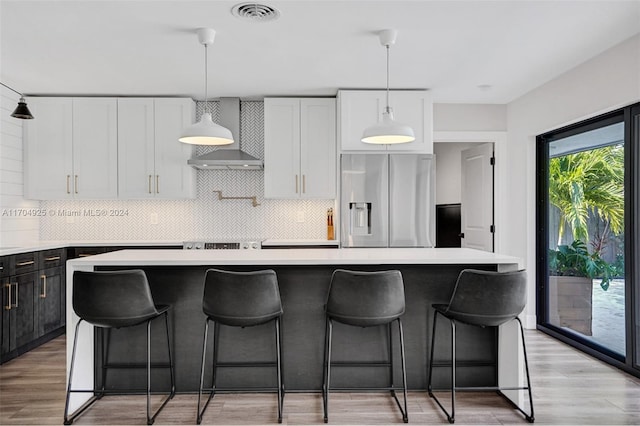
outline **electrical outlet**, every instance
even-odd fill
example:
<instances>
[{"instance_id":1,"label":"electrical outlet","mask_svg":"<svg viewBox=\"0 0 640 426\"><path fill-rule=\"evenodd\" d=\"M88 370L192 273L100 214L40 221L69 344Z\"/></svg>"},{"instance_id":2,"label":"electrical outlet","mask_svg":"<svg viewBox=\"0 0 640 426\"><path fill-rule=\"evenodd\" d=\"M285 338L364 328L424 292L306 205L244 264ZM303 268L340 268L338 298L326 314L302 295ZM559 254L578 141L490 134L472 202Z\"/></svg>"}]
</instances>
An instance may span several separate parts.
<instances>
[{"instance_id":1,"label":"electrical outlet","mask_svg":"<svg viewBox=\"0 0 640 426\"><path fill-rule=\"evenodd\" d=\"M158 214L154 212L150 214L150 224L155 225L159 224L158 223Z\"/></svg>"},{"instance_id":2,"label":"electrical outlet","mask_svg":"<svg viewBox=\"0 0 640 426\"><path fill-rule=\"evenodd\" d=\"M296 216L296 222L303 223L301 222L305 222L305 212L303 211L297 211Z\"/></svg>"}]
</instances>

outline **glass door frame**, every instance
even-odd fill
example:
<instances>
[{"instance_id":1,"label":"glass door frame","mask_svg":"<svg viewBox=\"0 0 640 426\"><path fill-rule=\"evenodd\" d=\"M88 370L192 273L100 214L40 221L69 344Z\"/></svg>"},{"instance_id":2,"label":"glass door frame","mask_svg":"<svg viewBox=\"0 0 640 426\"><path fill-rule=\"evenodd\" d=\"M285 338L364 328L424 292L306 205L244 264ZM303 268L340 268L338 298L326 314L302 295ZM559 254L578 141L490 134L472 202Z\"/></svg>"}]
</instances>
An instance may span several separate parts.
<instances>
[{"instance_id":1,"label":"glass door frame","mask_svg":"<svg viewBox=\"0 0 640 426\"><path fill-rule=\"evenodd\" d=\"M640 297L636 288L640 280L640 268L636 267L636 254L640 245L640 229L635 217L640 211L640 183L639 179L640 157L638 146L640 142L640 124L635 129L632 120L635 115L640 123L640 104L635 104L537 136L536 141L536 299L537 329L550 335L593 356L640 378L640 364L635 349L639 342L634 333L636 321L640 316L640 298L637 304L635 299ZM565 330L549 323L547 304L549 286L548 281L549 213L549 143L553 141L599 128L618 122L624 122L624 171L625 215L624 222L625 250L625 356L621 356L609 349L577 334Z\"/></svg>"}]
</instances>

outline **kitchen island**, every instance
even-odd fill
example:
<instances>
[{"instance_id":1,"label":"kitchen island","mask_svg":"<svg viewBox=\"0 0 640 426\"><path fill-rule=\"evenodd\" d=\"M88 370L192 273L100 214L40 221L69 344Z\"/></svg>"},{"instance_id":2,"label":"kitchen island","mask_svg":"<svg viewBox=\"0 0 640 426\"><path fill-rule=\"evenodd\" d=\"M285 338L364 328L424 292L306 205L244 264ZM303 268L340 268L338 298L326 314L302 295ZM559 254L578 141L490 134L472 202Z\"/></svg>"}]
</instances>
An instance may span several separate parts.
<instances>
[{"instance_id":1,"label":"kitchen island","mask_svg":"<svg viewBox=\"0 0 640 426\"><path fill-rule=\"evenodd\" d=\"M346 249L198 250L125 250L67 261L67 306L72 307L73 271L142 269L147 273L155 303L172 305L170 320L177 392L195 392L198 387L205 317L201 309L204 273L209 268L243 271L270 269L276 270L284 311L282 320L284 381L287 390L315 392L321 390L324 331L324 305L332 272L338 268L369 271L395 269L401 270L405 284L406 312L403 317L405 338L408 385L410 389L425 389L433 313L431 303L448 303L458 273L465 268L505 271L520 269L519 258L469 249L452 248L432 249L408 248L352 248ZM460 326L458 330L458 384L465 385L517 384L521 381L521 363L517 352L518 336L515 325L509 323L499 331ZM272 328L268 325L241 329L221 327L219 361L272 360L274 352ZM337 324L333 348L334 360L382 361L387 359L386 328L355 329ZM81 332L73 387L89 388L102 381L97 367L101 359L101 343L87 325ZM112 334L109 362L144 360L144 327L118 330ZM235 386L272 385L275 375L271 369L254 368L242 370L222 369L219 373L219 385L223 386L231 380ZM387 385L388 373L372 367L359 370L344 368L332 379L336 386ZM143 387L145 371L110 371L106 387ZM450 370L448 366L435 364L434 385L436 389L446 386ZM68 358L70 362L73 331L78 319L72 309L67 309ZM447 338L438 339L435 358L445 360L449 357ZM151 381L158 387L168 387L167 372L158 370ZM166 355L158 332L158 341L151 342L159 358ZM446 322L440 322L436 333L450 333ZM83 395L75 394L72 405L80 404ZM394 356L399 353L394 337ZM232 333L234 339L226 340Z\"/></svg>"}]
</instances>

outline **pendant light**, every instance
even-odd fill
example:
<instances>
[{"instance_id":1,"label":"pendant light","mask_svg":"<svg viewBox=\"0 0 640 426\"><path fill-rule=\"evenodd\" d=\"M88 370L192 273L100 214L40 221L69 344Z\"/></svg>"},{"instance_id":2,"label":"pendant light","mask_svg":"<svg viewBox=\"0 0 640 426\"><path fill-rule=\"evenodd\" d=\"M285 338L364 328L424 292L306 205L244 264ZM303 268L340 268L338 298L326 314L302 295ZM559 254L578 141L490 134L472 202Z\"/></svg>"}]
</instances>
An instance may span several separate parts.
<instances>
[{"instance_id":1,"label":"pendant light","mask_svg":"<svg viewBox=\"0 0 640 426\"><path fill-rule=\"evenodd\" d=\"M211 113L207 112L208 100L207 86L208 68L207 47L214 42L216 31L210 28L198 28L197 33L199 42L204 45L205 51L205 110L200 119L200 121L186 128L179 139L180 142L198 145L228 145L234 142L232 134L230 130L213 122Z\"/></svg>"},{"instance_id":2,"label":"pendant light","mask_svg":"<svg viewBox=\"0 0 640 426\"><path fill-rule=\"evenodd\" d=\"M395 144L411 142L415 140L413 129L409 126L395 121L392 109L389 104L389 55L390 45L395 44L397 34L397 30L384 30L379 33L380 43L386 47L387 70L386 106L382 116L382 122L373 125L365 129L361 140L365 143L374 144Z\"/></svg>"},{"instance_id":3,"label":"pendant light","mask_svg":"<svg viewBox=\"0 0 640 426\"><path fill-rule=\"evenodd\" d=\"M18 105L11 115L12 117L22 119L33 119L33 116L29 110L25 100L23 94L6 85L6 84L0 82L0 86L1 85L21 96L19 100Z\"/></svg>"}]
</instances>

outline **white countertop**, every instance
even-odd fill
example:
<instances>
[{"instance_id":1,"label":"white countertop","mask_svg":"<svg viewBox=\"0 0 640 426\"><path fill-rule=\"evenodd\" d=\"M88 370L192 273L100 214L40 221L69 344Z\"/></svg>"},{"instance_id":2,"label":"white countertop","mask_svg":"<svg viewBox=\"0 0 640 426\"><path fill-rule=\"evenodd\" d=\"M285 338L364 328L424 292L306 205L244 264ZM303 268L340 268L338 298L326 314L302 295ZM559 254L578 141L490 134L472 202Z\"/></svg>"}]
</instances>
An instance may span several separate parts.
<instances>
[{"instance_id":1,"label":"white countertop","mask_svg":"<svg viewBox=\"0 0 640 426\"><path fill-rule=\"evenodd\" d=\"M262 247L275 246L334 246L338 247L340 245L339 241L335 240L317 239L269 239L262 241Z\"/></svg>"},{"instance_id":2,"label":"white countertop","mask_svg":"<svg viewBox=\"0 0 640 426\"><path fill-rule=\"evenodd\" d=\"M62 241L56 240L50 240L48 241L39 241L24 243L18 246L6 247L0 247L0 256L24 253L34 251L46 250L59 248L72 247L92 247L125 246L182 246L183 241L167 240L78 240L66 240Z\"/></svg>"},{"instance_id":3,"label":"white countertop","mask_svg":"<svg viewBox=\"0 0 640 426\"><path fill-rule=\"evenodd\" d=\"M348 248L335 250L319 249L279 249L257 250L123 250L67 261L68 266L74 267L91 266L188 266L217 265L348 265L359 264L366 265L385 264L389 265L398 264L498 264L521 265L521 260L516 257L503 255L466 248Z\"/></svg>"}]
</instances>

